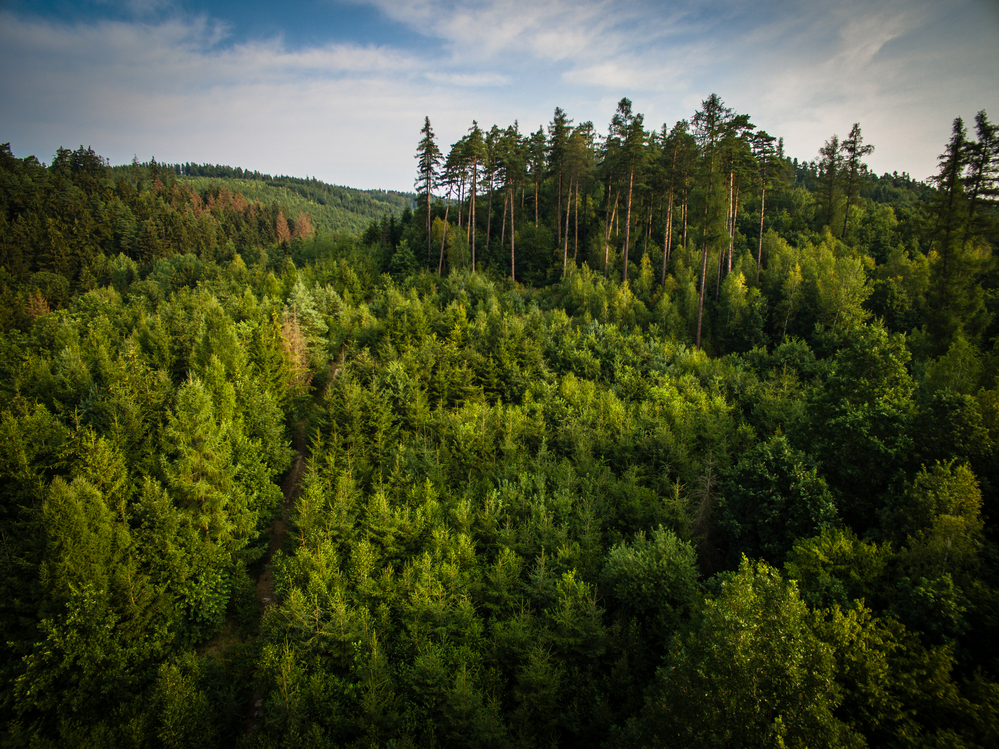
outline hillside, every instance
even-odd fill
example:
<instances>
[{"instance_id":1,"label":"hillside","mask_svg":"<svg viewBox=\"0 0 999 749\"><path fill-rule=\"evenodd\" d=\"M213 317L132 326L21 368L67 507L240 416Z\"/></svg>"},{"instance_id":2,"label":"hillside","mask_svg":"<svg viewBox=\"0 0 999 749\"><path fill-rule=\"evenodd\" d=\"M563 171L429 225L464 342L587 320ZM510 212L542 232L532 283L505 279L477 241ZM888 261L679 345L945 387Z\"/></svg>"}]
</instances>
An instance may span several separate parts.
<instances>
[{"instance_id":1,"label":"hillside","mask_svg":"<svg viewBox=\"0 0 999 749\"><path fill-rule=\"evenodd\" d=\"M380 190L364 190L328 184L314 178L301 178L271 175L222 165L185 164L159 164L160 169L171 173L179 184L189 185L193 190L201 192L215 185L243 195L248 201L258 201L265 205L276 203L287 207L290 217L302 212L308 213L315 229L328 233L341 232L356 234L384 216L400 216L406 208L413 208L414 194ZM112 167L114 173L127 173L133 166ZM141 168L148 168L150 164L141 164Z\"/></svg>"}]
</instances>

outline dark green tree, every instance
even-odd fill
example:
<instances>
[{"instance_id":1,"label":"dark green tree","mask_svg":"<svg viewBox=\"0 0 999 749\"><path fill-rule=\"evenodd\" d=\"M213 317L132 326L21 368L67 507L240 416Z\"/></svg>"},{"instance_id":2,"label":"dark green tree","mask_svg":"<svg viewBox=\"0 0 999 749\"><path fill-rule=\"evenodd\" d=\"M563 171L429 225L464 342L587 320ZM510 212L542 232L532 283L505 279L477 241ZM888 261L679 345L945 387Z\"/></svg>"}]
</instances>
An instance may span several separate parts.
<instances>
[{"instance_id":1,"label":"dark green tree","mask_svg":"<svg viewBox=\"0 0 999 749\"><path fill-rule=\"evenodd\" d=\"M870 144L864 144L859 123L855 123L848 136L841 144L840 148L844 155L843 169L845 173L844 195L846 200L843 228L841 236L846 237L850 208L861 177L866 168L861 160L874 151L874 146Z\"/></svg>"},{"instance_id":2,"label":"dark green tree","mask_svg":"<svg viewBox=\"0 0 999 749\"><path fill-rule=\"evenodd\" d=\"M432 250L431 219L431 206L433 192L439 181L439 168L442 158L428 117L426 117L424 125L420 132L422 137L418 145L416 157L418 161L418 174L415 187L418 199L426 202L427 258L429 264Z\"/></svg>"}]
</instances>

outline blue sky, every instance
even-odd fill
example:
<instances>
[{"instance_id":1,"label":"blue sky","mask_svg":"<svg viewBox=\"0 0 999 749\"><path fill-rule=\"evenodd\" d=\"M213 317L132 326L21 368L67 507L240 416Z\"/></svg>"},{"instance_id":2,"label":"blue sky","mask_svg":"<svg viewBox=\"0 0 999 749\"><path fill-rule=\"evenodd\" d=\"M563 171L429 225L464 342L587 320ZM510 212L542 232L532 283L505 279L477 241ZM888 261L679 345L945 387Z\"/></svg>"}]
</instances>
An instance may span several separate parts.
<instances>
[{"instance_id":1,"label":"blue sky","mask_svg":"<svg viewBox=\"0 0 999 749\"><path fill-rule=\"evenodd\" d=\"M920 179L932 176L956 115L970 123L981 108L999 121L999 0L849 0L801 2L786 0L460 0L311 0L283 3L229 0L197 3L180 0L0 0L0 141L10 141L14 154L49 160L58 146L89 145L115 163L149 159L221 163L364 188L411 190L415 175L415 149L424 116L429 116L444 151L476 121L485 127L518 123L525 134L549 123L558 105L577 123L590 120L604 133L620 97L628 96L650 129L688 119L712 91L769 133L784 137L788 155L810 160L831 134L845 136L856 121L875 150L867 161L876 172L905 171Z\"/></svg>"}]
</instances>

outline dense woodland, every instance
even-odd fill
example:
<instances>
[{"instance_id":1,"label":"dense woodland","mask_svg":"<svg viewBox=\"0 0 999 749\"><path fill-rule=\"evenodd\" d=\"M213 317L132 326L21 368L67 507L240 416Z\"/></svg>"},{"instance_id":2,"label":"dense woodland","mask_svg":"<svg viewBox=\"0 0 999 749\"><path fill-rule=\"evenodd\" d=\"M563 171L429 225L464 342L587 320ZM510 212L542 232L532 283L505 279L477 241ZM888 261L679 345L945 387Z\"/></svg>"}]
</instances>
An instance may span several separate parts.
<instances>
[{"instance_id":1,"label":"dense woodland","mask_svg":"<svg viewBox=\"0 0 999 749\"><path fill-rule=\"evenodd\" d=\"M971 127L956 119L933 181L869 173L860 125L801 162L713 94L689 120L650 131L624 98L603 135L561 112L535 133L475 125L444 153L427 118L417 139L413 209L376 219L356 234L318 227L308 211L243 195L232 180L268 181L250 172L199 175L152 162L112 168L90 149L59 150L49 166L0 146L0 648L0 722L3 746L192 746L993 747L999 745L999 461L999 279L993 257L999 236L999 136L983 111Z\"/></svg>"}]
</instances>

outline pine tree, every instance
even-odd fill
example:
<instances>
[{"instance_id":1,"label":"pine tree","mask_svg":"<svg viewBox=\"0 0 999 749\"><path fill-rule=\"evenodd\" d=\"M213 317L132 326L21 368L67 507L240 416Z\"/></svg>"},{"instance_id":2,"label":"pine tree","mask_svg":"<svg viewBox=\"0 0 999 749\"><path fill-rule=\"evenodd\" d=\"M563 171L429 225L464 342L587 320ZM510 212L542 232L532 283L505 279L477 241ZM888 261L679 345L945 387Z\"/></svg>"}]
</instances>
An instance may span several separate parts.
<instances>
[{"instance_id":1,"label":"pine tree","mask_svg":"<svg viewBox=\"0 0 999 749\"><path fill-rule=\"evenodd\" d=\"M708 248L716 233L718 207L714 198L716 176L719 171L720 144L735 116L733 110L724 106L723 102L717 94L713 94L702 102L702 109L695 113L693 120L694 136L701 152L701 175L705 193L705 206L702 227L701 277L699 293L695 346L700 347L703 318L703 309L706 283Z\"/></svg>"},{"instance_id":2,"label":"pine tree","mask_svg":"<svg viewBox=\"0 0 999 749\"><path fill-rule=\"evenodd\" d=\"M819 177L819 189L821 197L824 201L826 214L825 221L826 226L832 227L839 188L841 183L843 163L842 150L838 135L834 135L820 148Z\"/></svg>"},{"instance_id":3,"label":"pine tree","mask_svg":"<svg viewBox=\"0 0 999 749\"><path fill-rule=\"evenodd\" d=\"M859 124L855 123L852 128L847 139L843 141L840 147L845 157L844 169L846 173L846 180L845 191L846 203L843 227L841 236L846 237L850 207L859 179L860 173L865 167L860 160L874 151L874 145L864 145Z\"/></svg>"},{"instance_id":4,"label":"pine tree","mask_svg":"<svg viewBox=\"0 0 999 749\"><path fill-rule=\"evenodd\" d=\"M636 172L641 169L646 143L646 136L643 126L643 114L632 114L632 102L627 98L622 98L610 126L610 132L621 144L624 167L627 177L627 183L625 203L625 233L622 257L622 282L627 282L632 204Z\"/></svg>"},{"instance_id":5,"label":"pine tree","mask_svg":"<svg viewBox=\"0 0 999 749\"><path fill-rule=\"evenodd\" d=\"M571 132L572 121L561 108L556 107L552 121L548 127L549 138L547 151L549 175L555 180L556 184L557 203L556 208L556 234L557 242L561 243L561 221L563 201L563 190L565 161L568 145L568 139Z\"/></svg>"},{"instance_id":6,"label":"pine tree","mask_svg":"<svg viewBox=\"0 0 999 749\"><path fill-rule=\"evenodd\" d=\"M418 161L418 174L415 186L418 198L425 201L426 207L427 255L429 261L431 254L431 208L432 194L439 181L439 167L442 157L436 142L429 118L425 116L425 123L421 131L422 138L418 146L416 157Z\"/></svg>"},{"instance_id":7,"label":"pine tree","mask_svg":"<svg viewBox=\"0 0 999 749\"><path fill-rule=\"evenodd\" d=\"M485 143L481 129L478 126L474 119L465 142L465 162L470 164L470 178L468 240L471 250L472 272L476 271L476 249L475 244L476 236L476 201L478 177L478 168L485 158Z\"/></svg>"}]
</instances>

